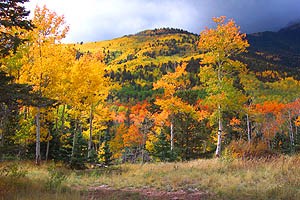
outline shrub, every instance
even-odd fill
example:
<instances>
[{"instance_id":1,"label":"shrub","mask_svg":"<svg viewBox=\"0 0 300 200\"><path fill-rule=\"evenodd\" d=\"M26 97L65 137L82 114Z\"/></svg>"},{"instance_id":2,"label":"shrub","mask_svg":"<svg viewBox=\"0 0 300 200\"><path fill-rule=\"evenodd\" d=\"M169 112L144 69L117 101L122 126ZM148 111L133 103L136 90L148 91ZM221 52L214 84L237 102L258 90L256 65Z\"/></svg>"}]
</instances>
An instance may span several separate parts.
<instances>
[{"instance_id":1,"label":"shrub","mask_svg":"<svg viewBox=\"0 0 300 200\"><path fill-rule=\"evenodd\" d=\"M227 153L230 153L233 158L241 158L246 159L259 158L272 157L277 155L276 153L269 148L268 144L264 141L259 141L255 143L248 143L247 141L241 140L237 140L239 141L232 141L226 149Z\"/></svg>"}]
</instances>

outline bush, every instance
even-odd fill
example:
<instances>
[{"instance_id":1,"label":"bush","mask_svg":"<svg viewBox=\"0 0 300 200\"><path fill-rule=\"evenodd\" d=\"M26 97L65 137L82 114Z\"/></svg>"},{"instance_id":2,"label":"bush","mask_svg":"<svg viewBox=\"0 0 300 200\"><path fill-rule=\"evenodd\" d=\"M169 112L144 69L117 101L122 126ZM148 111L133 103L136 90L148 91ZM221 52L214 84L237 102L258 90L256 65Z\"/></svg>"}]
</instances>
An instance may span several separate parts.
<instances>
[{"instance_id":1,"label":"bush","mask_svg":"<svg viewBox=\"0 0 300 200\"><path fill-rule=\"evenodd\" d=\"M236 158L233 154L232 150L228 148L224 148L226 149L222 152L221 161L222 161L226 163L228 163L228 164L233 162L234 158Z\"/></svg>"},{"instance_id":2,"label":"bush","mask_svg":"<svg viewBox=\"0 0 300 200\"><path fill-rule=\"evenodd\" d=\"M277 154L269 148L267 143L263 141L259 141L255 143L248 143L248 141L240 140L236 141L232 141L229 145L225 150L227 153L228 154L230 153L233 158L241 158L245 159L260 158L266 158L276 156Z\"/></svg>"}]
</instances>

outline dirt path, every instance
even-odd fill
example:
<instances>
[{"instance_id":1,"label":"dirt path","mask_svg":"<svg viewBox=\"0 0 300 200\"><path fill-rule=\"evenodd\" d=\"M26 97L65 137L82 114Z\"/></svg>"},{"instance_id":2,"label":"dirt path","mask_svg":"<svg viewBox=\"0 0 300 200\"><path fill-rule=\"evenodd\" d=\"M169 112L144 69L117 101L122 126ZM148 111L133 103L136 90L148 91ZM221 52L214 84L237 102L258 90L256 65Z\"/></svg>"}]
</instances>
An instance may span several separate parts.
<instances>
[{"instance_id":1,"label":"dirt path","mask_svg":"<svg viewBox=\"0 0 300 200\"><path fill-rule=\"evenodd\" d=\"M109 187L105 185L101 185L103 186L93 187L89 188L88 192L86 196L86 199L90 200L103 199L107 200L105 199L112 200L110 199L121 200L196 200L207 199L212 196L205 192L195 191L182 191L184 190L179 191L169 192L156 190L154 189L135 189L131 188L125 189L114 189Z\"/></svg>"}]
</instances>

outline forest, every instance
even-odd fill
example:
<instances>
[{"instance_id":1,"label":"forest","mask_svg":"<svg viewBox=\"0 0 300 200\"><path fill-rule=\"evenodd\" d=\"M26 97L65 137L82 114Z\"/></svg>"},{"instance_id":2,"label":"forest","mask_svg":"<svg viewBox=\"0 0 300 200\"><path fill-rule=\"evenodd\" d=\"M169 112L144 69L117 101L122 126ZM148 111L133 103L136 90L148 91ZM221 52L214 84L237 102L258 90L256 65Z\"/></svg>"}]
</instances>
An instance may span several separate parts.
<instances>
[{"instance_id":1,"label":"forest","mask_svg":"<svg viewBox=\"0 0 300 200\"><path fill-rule=\"evenodd\" d=\"M33 20L27 20L28 13L22 4L27 1L0 1L1 5L0 76L0 161L20 160L33 162L38 166L45 162L61 163L70 169L79 170L101 167L117 166L123 163L159 163L187 161L215 158L228 160L235 159L248 161L254 159L270 159L288 155L297 155L300 149L300 98L299 65L295 66L295 62L280 59L280 55L265 49L260 51L251 46L251 41L255 42L255 36L246 36L234 21L223 16L213 18L214 28L208 28L197 35L180 29L166 28L145 31L106 41L71 44L62 43L69 29L63 16L58 15L45 6L35 8Z\"/></svg>"}]
</instances>

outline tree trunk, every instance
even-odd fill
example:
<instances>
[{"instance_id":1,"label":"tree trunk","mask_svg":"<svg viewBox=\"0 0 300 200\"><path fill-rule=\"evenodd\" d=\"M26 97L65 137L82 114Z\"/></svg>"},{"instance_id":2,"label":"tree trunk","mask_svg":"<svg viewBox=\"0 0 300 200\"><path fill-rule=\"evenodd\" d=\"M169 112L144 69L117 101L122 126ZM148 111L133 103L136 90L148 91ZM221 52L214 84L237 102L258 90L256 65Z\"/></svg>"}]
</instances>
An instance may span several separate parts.
<instances>
[{"instance_id":1,"label":"tree trunk","mask_svg":"<svg viewBox=\"0 0 300 200\"><path fill-rule=\"evenodd\" d=\"M91 156L92 148L92 141L93 125L93 105L91 105L90 113L89 122L89 128L90 130L89 135L88 150L88 158L92 157Z\"/></svg>"},{"instance_id":2,"label":"tree trunk","mask_svg":"<svg viewBox=\"0 0 300 200\"><path fill-rule=\"evenodd\" d=\"M142 164L146 163L145 162L145 150L146 136L146 131L144 128L143 132L143 136L142 147Z\"/></svg>"},{"instance_id":3,"label":"tree trunk","mask_svg":"<svg viewBox=\"0 0 300 200\"><path fill-rule=\"evenodd\" d=\"M72 147L71 158L74 158L75 152L75 146L77 142L77 131L75 131L73 135L73 140Z\"/></svg>"},{"instance_id":4,"label":"tree trunk","mask_svg":"<svg viewBox=\"0 0 300 200\"><path fill-rule=\"evenodd\" d=\"M203 153L206 153L207 143L204 139L203 143L204 141Z\"/></svg>"},{"instance_id":5,"label":"tree trunk","mask_svg":"<svg viewBox=\"0 0 300 200\"><path fill-rule=\"evenodd\" d=\"M40 145L40 109L38 106L37 110L36 119L36 164L39 165L40 165L41 160Z\"/></svg>"},{"instance_id":6,"label":"tree trunk","mask_svg":"<svg viewBox=\"0 0 300 200\"><path fill-rule=\"evenodd\" d=\"M55 132L57 136L59 131L58 128L58 118L59 112L59 108L57 108L57 109L56 113L57 111L57 116L55 120Z\"/></svg>"},{"instance_id":7,"label":"tree trunk","mask_svg":"<svg viewBox=\"0 0 300 200\"><path fill-rule=\"evenodd\" d=\"M0 147L3 147L4 145L4 136L2 132L0 135Z\"/></svg>"},{"instance_id":8,"label":"tree trunk","mask_svg":"<svg viewBox=\"0 0 300 200\"><path fill-rule=\"evenodd\" d=\"M142 148L141 151L142 155L140 156L142 156L142 160L141 164L144 164L144 144L145 138L143 135L143 140L141 148Z\"/></svg>"},{"instance_id":9,"label":"tree trunk","mask_svg":"<svg viewBox=\"0 0 300 200\"><path fill-rule=\"evenodd\" d=\"M61 137L64 133L64 129L65 117L65 105L63 105L61 117L61 135L60 133Z\"/></svg>"},{"instance_id":10,"label":"tree trunk","mask_svg":"<svg viewBox=\"0 0 300 200\"><path fill-rule=\"evenodd\" d=\"M50 143L49 139L47 142L46 153L46 159L45 157L47 163L48 160L49 150Z\"/></svg>"},{"instance_id":11,"label":"tree trunk","mask_svg":"<svg viewBox=\"0 0 300 200\"><path fill-rule=\"evenodd\" d=\"M171 131L170 136L171 147L171 151L173 151L174 147L174 134L173 130L174 132L173 127L173 123L171 123L171 128L170 126Z\"/></svg>"},{"instance_id":12,"label":"tree trunk","mask_svg":"<svg viewBox=\"0 0 300 200\"><path fill-rule=\"evenodd\" d=\"M2 130L0 134L0 147L3 147L4 145L4 140L3 127L3 122L4 121L0 120L0 127Z\"/></svg>"},{"instance_id":13,"label":"tree trunk","mask_svg":"<svg viewBox=\"0 0 300 200\"><path fill-rule=\"evenodd\" d=\"M78 124L77 119L75 122L75 128L73 136L72 148L71 157L71 161L74 157L75 153L75 147L77 142L77 138Z\"/></svg>"},{"instance_id":14,"label":"tree trunk","mask_svg":"<svg viewBox=\"0 0 300 200\"><path fill-rule=\"evenodd\" d=\"M291 116L290 110L288 113L289 117L289 134L290 140L291 150L293 153L294 147L294 137L293 128Z\"/></svg>"},{"instance_id":15,"label":"tree trunk","mask_svg":"<svg viewBox=\"0 0 300 200\"><path fill-rule=\"evenodd\" d=\"M222 131L223 127L222 126L221 115L220 106L218 106L219 111L218 124L219 124L218 127L218 138L217 143L216 154L215 152L216 156L216 157L220 157L221 155L221 151L222 135Z\"/></svg>"},{"instance_id":16,"label":"tree trunk","mask_svg":"<svg viewBox=\"0 0 300 200\"><path fill-rule=\"evenodd\" d=\"M250 125L249 116L247 113L246 116L247 120L246 118L247 122L247 130L248 142L251 143L251 134Z\"/></svg>"},{"instance_id":17,"label":"tree trunk","mask_svg":"<svg viewBox=\"0 0 300 200\"><path fill-rule=\"evenodd\" d=\"M46 158L45 159L47 163L48 160L49 151L50 141L49 139L50 135L50 130L48 130L47 140L46 153Z\"/></svg>"},{"instance_id":18,"label":"tree trunk","mask_svg":"<svg viewBox=\"0 0 300 200\"><path fill-rule=\"evenodd\" d=\"M218 106L218 134L217 132L218 136L217 143L216 154L215 152L216 156L216 157L220 157L221 153L222 134L222 130L223 126L222 128L221 109L221 104L219 101ZM219 61L217 64L218 68L217 66L218 76L218 89L221 89L222 85L222 75L221 68L222 70L222 65ZM219 55L218 56L219 58Z\"/></svg>"}]
</instances>

